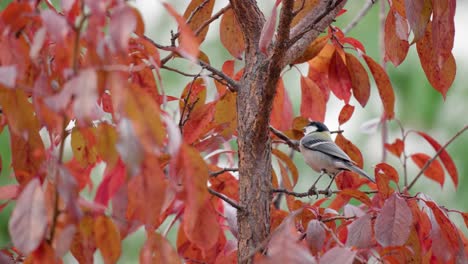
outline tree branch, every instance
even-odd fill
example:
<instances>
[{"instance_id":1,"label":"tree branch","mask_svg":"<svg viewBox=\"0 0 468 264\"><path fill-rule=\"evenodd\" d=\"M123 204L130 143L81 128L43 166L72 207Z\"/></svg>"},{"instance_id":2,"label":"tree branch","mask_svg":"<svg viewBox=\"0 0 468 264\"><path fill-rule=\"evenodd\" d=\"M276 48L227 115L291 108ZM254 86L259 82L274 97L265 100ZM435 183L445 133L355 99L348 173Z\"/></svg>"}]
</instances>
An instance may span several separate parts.
<instances>
[{"instance_id":1,"label":"tree branch","mask_svg":"<svg viewBox=\"0 0 468 264\"><path fill-rule=\"evenodd\" d=\"M224 168L222 169L217 171L213 171L209 173L210 177L217 177L219 175L224 173L225 172L237 172L238 170L238 168Z\"/></svg>"},{"instance_id":2,"label":"tree branch","mask_svg":"<svg viewBox=\"0 0 468 264\"><path fill-rule=\"evenodd\" d=\"M410 190L414 185L416 182L422 175L426 170L434 161L447 147L450 144L458 137L467 130L468 130L468 125L464 125L466 126L464 127L451 138L446 144L441 147L431 159L427 161L425 165L424 165L416 176L406 189L406 190Z\"/></svg>"},{"instance_id":3,"label":"tree branch","mask_svg":"<svg viewBox=\"0 0 468 264\"><path fill-rule=\"evenodd\" d=\"M348 0L321 0L313 10L313 11L302 19L291 31L291 35L289 43L289 48L283 61L283 65L287 65L293 62L298 57L303 54L306 49L314 39L316 39L321 32L323 32L326 27L328 27Z\"/></svg>"},{"instance_id":4,"label":"tree branch","mask_svg":"<svg viewBox=\"0 0 468 264\"><path fill-rule=\"evenodd\" d=\"M213 195L221 199L232 206L233 207L240 211L244 210L243 209L241 206L231 199L224 195L218 192L217 192L210 188L208 188L208 192Z\"/></svg>"},{"instance_id":5,"label":"tree branch","mask_svg":"<svg viewBox=\"0 0 468 264\"><path fill-rule=\"evenodd\" d=\"M354 19L343 29L343 33L346 35L347 34L363 19L376 1L377 0L368 0L366 4L365 5Z\"/></svg>"},{"instance_id":6,"label":"tree branch","mask_svg":"<svg viewBox=\"0 0 468 264\"><path fill-rule=\"evenodd\" d=\"M244 38L246 42L246 47L258 48L257 44L259 40L263 25L265 23L265 19L263 14L259 8L255 0L230 0L231 5L238 22L244 35Z\"/></svg>"},{"instance_id":7,"label":"tree branch","mask_svg":"<svg viewBox=\"0 0 468 264\"><path fill-rule=\"evenodd\" d=\"M299 145L299 141L295 140L292 140L280 131L271 126L269 127L270 131L274 134L279 138L285 141L285 143L293 149L299 152L300 152Z\"/></svg>"},{"instance_id":8,"label":"tree branch","mask_svg":"<svg viewBox=\"0 0 468 264\"><path fill-rule=\"evenodd\" d=\"M207 63L200 60L197 62L205 69L209 71L218 76L227 82L228 86L229 89L233 92L234 92L238 91L239 85L237 82L225 74L221 71L213 67Z\"/></svg>"}]
</instances>

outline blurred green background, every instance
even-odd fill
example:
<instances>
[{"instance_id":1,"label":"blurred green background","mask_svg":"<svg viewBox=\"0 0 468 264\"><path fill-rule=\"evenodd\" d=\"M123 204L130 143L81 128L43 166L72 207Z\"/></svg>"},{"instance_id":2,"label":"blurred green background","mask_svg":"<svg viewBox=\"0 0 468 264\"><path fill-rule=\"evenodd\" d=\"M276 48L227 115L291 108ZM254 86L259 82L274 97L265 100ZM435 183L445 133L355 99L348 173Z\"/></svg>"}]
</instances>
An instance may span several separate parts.
<instances>
[{"instance_id":1,"label":"blurred green background","mask_svg":"<svg viewBox=\"0 0 468 264\"><path fill-rule=\"evenodd\" d=\"M426 132L437 140L443 145L459 130L468 123L468 86L468 54L463 50L468 44L468 34L464 28L468 23L468 18L461 16L468 12L468 3L458 1L456 16L456 38L453 52L457 63L457 73L455 81L444 100L440 94L433 89L427 80L422 69L414 46L412 46L406 59L397 69L389 63L387 68L397 96L396 105L396 116L407 130L413 129ZM447 149L457 165L459 176L459 185L457 191L448 175L442 189L438 184L422 176L411 193L423 192L439 204L451 209L468 211L468 192L463 192L468 186L468 149L468 133L464 133ZM382 160L382 147L380 129L371 134L362 133L361 125L365 122L379 117L381 113L381 103L374 83L368 105L363 110L354 99L350 103L356 107L353 118L343 126L345 137L349 139L361 149L365 162L365 169L369 172L373 171L373 166ZM173 18L168 16L159 1L149 0L129 1L141 10L146 26L147 35L162 45L170 45L170 30L177 31L177 26ZM362 41L368 54L378 61L381 55L378 48L379 22L379 0L363 20L348 34ZM232 59L219 41L219 19L210 28L208 36L201 48L208 56L213 66L220 68L225 59ZM10 166L11 161L10 146L8 131L4 129L0 134L0 155L2 163L0 178L0 185L14 183ZM139 231L125 239L123 246L123 253L119 263L134 263L138 258L139 250L144 242L145 237L144 232ZM191 79L162 69L162 85L167 94L177 96ZM285 85L293 102L295 114L299 116L300 91L298 70L292 69L284 74ZM300 156L296 154L295 161L300 171L300 181L295 191L306 191L316 175L310 168L306 166ZM10 204L0 212L0 249L11 244L8 234L8 221L13 205ZM352 0L346 6L347 12L338 18L336 25L344 27L352 20L367 1L363 0ZM407 153L423 152L431 155L435 153L429 144L414 134L407 139ZM327 104L326 124L332 129L336 129L338 114L344 104L333 98ZM181 67L185 71L198 73L199 68L176 59L168 63L173 67ZM398 126L393 121L389 126L389 142L393 142L395 138L402 138ZM169 1L179 13L183 13L189 1L181 0ZM386 160L402 173L401 161L391 155ZM263 12L269 17L272 1L259 1ZM451 214L458 227L466 232L466 228L458 214ZM409 161L409 181L419 170ZM215 12L226 5L227 1L216 0ZM102 168L96 170L93 180L99 181ZM168 235L174 243L176 228L172 228ZM307 74L307 65L300 65L299 69L303 74ZM2 0L0 4L1 11L11 0ZM77 262L68 255L64 262L69 263ZM103 261L96 253L96 264ZM94 191L90 191L85 194L92 197ZM58 7L60 1L52 1ZM322 184L326 185L327 181L323 179ZM214 84L208 86L214 89Z\"/></svg>"}]
</instances>

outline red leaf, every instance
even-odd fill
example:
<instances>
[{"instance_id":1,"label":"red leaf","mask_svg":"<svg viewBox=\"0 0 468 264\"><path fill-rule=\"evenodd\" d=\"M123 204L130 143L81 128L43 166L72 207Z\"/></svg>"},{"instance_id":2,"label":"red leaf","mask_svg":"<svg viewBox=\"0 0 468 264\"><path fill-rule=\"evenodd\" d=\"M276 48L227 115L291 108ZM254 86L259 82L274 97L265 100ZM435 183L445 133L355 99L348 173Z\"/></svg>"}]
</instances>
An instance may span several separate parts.
<instances>
[{"instance_id":1,"label":"red leaf","mask_svg":"<svg viewBox=\"0 0 468 264\"><path fill-rule=\"evenodd\" d=\"M360 201L370 207L371 207L372 203L369 197L364 193L358 190L352 189L344 189L339 192L339 196L351 197L356 199L356 200Z\"/></svg>"},{"instance_id":2,"label":"red leaf","mask_svg":"<svg viewBox=\"0 0 468 264\"><path fill-rule=\"evenodd\" d=\"M376 165L375 171L375 175L383 173L384 174L391 180L398 184L399 180L399 176L398 173L395 168L394 168L390 165L386 163L380 163Z\"/></svg>"},{"instance_id":3,"label":"red leaf","mask_svg":"<svg viewBox=\"0 0 468 264\"><path fill-rule=\"evenodd\" d=\"M24 255L27 255L36 249L41 243L44 238L48 223L46 211L44 194L39 180L35 178L31 180L20 194L15 207L12 213L9 223L9 229L12 241L15 247L19 249Z\"/></svg>"},{"instance_id":4,"label":"red leaf","mask_svg":"<svg viewBox=\"0 0 468 264\"><path fill-rule=\"evenodd\" d=\"M328 76L330 65L331 58L335 51L335 46L331 44L327 44L320 52L316 57L308 61L309 67L308 77L312 80L318 85L322 92L325 97L325 101L328 101L330 92Z\"/></svg>"},{"instance_id":5,"label":"red leaf","mask_svg":"<svg viewBox=\"0 0 468 264\"><path fill-rule=\"evenodd\" d=\"M429 81L434 88L441 93L445 100L447 92L454 80L456 72L456 65L455 60L452 54L445 55L438 53L435 47L434 38L437 36L432 33L432 22L429 22L425 34L417 43L417 51L420 59L421 65Z\"/></svg>"},{"instance_id":6,"label":"red leaf","mask_svg":"<svg viewBox=\"0 0 468 264\"><path fill-rule=\"evenodd\" d=\"M167 196L166 193L170 192L162 170L156 157L149 155L148 154L141 167L141 171L140 175L135 176L127 183L128 191L128 199L127 218L137 220L145 224L148 229L155 228L161 224L159 217L161 213L163 205ZM151 204L151 210L148 210L147 204Z\"/></svg>"},{"instance_id":7,"label":"red leaf","mask_svg":"<svg viewBox=\"0 0 468 264\"><path fill-rule=\"evenodd\" d=\"M354 111L355 107L351 105L347 104L341 109L338 119L339 123L339 125L341 125L348 121L351 117Z\"/></svg>"},{"instance_id":8,"label":"red leaf","mask_svg":"<svg viewBox=\"0 0 468 264\"><path fill-rule=\"evenodd\" d=\"M116 263L119 258L121 254L121 242L120 235L119 231L112 220L106 216L99 216L94 223L94 236L96 243L97 248L101 251L105 264Z\"/></svg>"},{"instance_id":9,"label":"red leaf","mask_svg":"<svg viewBox=\"0 0 468 264\"><path fill-rule=\"evenodd\" d=\"M259 41L259 48L262 53L267 54L267 50L272 41L275 31L277 16L277 12L278 6L281 2L281 0L277 0L272 10L271 15L267 20L264 25L262 29Z\"/></svg>"},{"instance_id":10,"label":"red leaf","mask_svg":"<svg viewBox=\"0 0 468 264\"><path fill-rule=\"evenodd\" d=\"M384 201L394 192L389 185L390 181L389 176L384 173L380 172L382 171L376 168L376 172L375 174L376 178L376 182L377 188L379 192L379 196L380 200Z\"/></svg>"},{"instance_id":11,"label":"red leaf","mask_svg":"<svg viewBox=\"0 0 468 264\"><path fill-rule=\"evenodd\" d=\"M445 1L432 1L433 14L432 21L432 30L433 52L442 58L441 60L444 61L450 57L454 42L455 29L454 20L456 5L456 0L447 0Z\"/></svg>"},{"instance_id":12,"label":"red leaf","mask_svg":"<svg viewBox=\"0 0 468 264\"><path fill-rule=\"evenodd\" d=\"M438 160L433 160L431 164L427 167L424 173L428 178L433 180L437 182L443 187L445 178L444 176L444 172L442 167ZM421 153L417 153L412 155L411 154L411 158L419 168L422 168L431 158L431 157L425 154Z\"/></svg>"},{"instance_id":13,"label":"red leaf","mask_svg":"<svg viewBox=\"0 0 468 264\"><path fill-rule=\"evenodd\" d=\"M126 177L127 169L125 165L120 158L117 163L114 167L106 167L102 181L98 187L94 201L107 207L109 201L125 182Z\"/></svg>"},{"instance_id":14,"label":"red leaf","mask_svg":"<svg viewBox=\"0 0 468 264\"><path fill-rule=\"evenodd\" d=\"M351 250L347 248L336 246L327 251L320 259L319 263L336 264L350 264L354 263L355 255L356 257L356 252Z\"/></svg>"},{"instance_id":15,"label":"red leaf","mask_svg":"<svg viewBox=\"0 0 468 264\"><path fill-rule=\"evenodd\" d=\"M345 53L346 57L346 65L351 79L353 95L363 108L366 105L370 95L370 83L368 74L364 67L355 56L349 53Z\"/></svg>"},{"instance_id":16,"label":"red leaf","mask_svg":"<svg viewBox=\"0 0 468 264\"><path fill-rule=\"evenodd\" d=\"M47 31L52 39L53 40L60 43L60 42L64 41L66 36L69 32L71 28L67 22L65 17L58 14L52 10L50 9L46 9L41 11L41 14L42 20L47 30Z\"/></svg>"},{"instance_id":17,"label":"red leaf","mask_svg":"<svg viewBox=\"0 0 468 264\"><path fill-rule=\"evenodd\" d=\"M111 43L112 43L117 52L121 52L125 54L127 52L129 40L132 32L134 32L137 28L137 17L134 15L138 13L133 8L128 5L120 5L119 7L115 8L112 12L110 16L109 30Z\"/></svg>"},{"instance_id":18,"label":"red leaf","mask_svg":"<svg viewBox=\"0 0 468 264\"><path fill-rule=\"evenodd\" d=\"M458 172L454 162L448 153L444 148L440 153L439 157L452 179L454 183L455 187L459 186L458 185ZM441 148L441 146L437 141L427 134L423 132L416 132L420 135L427 141L429 142L434 149L438 152Z\"/></svg>"},{"instance_id":19,"label":"red leaf","mask_svg":"<svg viewBox=\"0 0 468 264\"><path fill-rule=\"evenodd\" d=\"M424 34L432 12L432 5L431 0L404 0L405 4L406 16L414 36L413 42L417 42Z\"/></svg>"},{"instance_id":20,"label":"red leaf","mask_svg":"<svg viewBox=\"0 0 468 264\"><path fill-rule=\"evenodd\" d=\"M390 9L385 22L385 42L385 53L386 59L391 61L395 67L401 64L401 63L405 58L408 52L409 48L408 37L409 33L406 19L401 16L396 12Z\"/></svg>"},{"instance_id":21,"label":"red leaf","mask_svg":"<svg viewBox=\"0 0 468 264\"><path fill-rule=\"evenodd\" d=\"M385 143L385 148L390 152L397 157L400 157L404 150L404 142L400 139L396 139L394 143L388 144L390 143Z\"/></svg>"},{"instance_id":22,"label":"red leaf","mask_svg":"<svg viewBox=\"0 0 468 264\"><path fill-rule=\"evenodd\" d=\"M372 229L371 220L372 216L370 214L366 214L352 222L351 224L347 226L348 230L348 236L346 242L346 246L350 247L363 248L361 249L369 248L372 244L373 241L372 236Z\"/></svg>"},{"instance_id":23,"label":"red leaf","mask_svg":"<svg viewBox=\"0 0 468 264\"><path fill-rule=\"evenodd\" d=\"M388 76L384 69L370 57L364 54L363 56L375 80L379 93L380 97L382 101L385 112L386 119L393 119L394 115L394 111L395 97L392 85Z\"/></svg>"},{"instance_id":24,"label":"red leaf","mask_svg":"<svg viewBox=\"0 0 468 264\"><path fill-rule=\"evenodd\" d=\"M345 37L340 39L340 41L343 43L347 43L351 45L359 52L361 52L366 53L365 49L362 43L358 40L354 38L350 37Z\"/></svg>"},{"instance_id":25,"label":"red leaf","mask_svg":"<svg viewBox=\"0 0 468 264\"><path fill-rule=\"evenodd\" d=\"M324 244L326 237L326 232L324 228L322 227L321 222L315 219L312 220L308 222L306 233L306 241L309 246L311 249L314 255L321 251L322 248Z\"/></svg>"},{"instance_id":26,"label":"red leaf","mask_svg":"<svg viewBox=\"0 0 468 264\"><path fill-rule=\"evenodd\" d=\"M326 98L316 83L309 78L301 76L301 95L302 93L301 99L300 112L303 117L318 121L323 122L325 118L326 106Z\"/></svg>"},{"instance_id":27,"label":"red leaf","mask_svg":"<svg viewBox=\"0 0 468 264\"><path fill-rule=\"evenodd\" d=\"M178 14L174 8L169 4L163 1L163 5L167 10L176 20L178 24L180 31L179 43L181 43L177 49L181 55L193 61L195 61L199 54L199 42L194 33L186 23L184 18Z\"/></svg>"},{"instance_id":28,"label":"red leaf","mask_svg":"<svg viewBox=\"0 0 468 264\"><path fill-rule=\"evenodd\" d=\"M286 217L283 221L275 230L268 245L268 260L273 259L273 262L266 261L264 262L259 262L264 264L269 263L314 263L314 258L304 244L299 243L299 235L296 228L294 218L301 211L294 211Z\"/></svg>"},{"instance_id":29,"label":"red leaf","mask_svg":"<svg viewBox=\"0 0 468 264\"><path fill-rule=\"evenodd\" d=\"M331 90L335 95L339 99L344 100L345 103L348 104L351 96L351 90L352 84L350 75L344 62L337 49L334 53L330 62L328 75L329 77L329 85Z\"/></svg>"},{"instance_id":30,"label":"red leaf","mask_svg":"<svg viewBox=\"0 0 468 264\"><path fill-rule=\"evenodd\" d=\"M203 250L207 250L213 247L218 239L220 228L216 219L217 215L209 200L209 195L207 190L208 170L204 161L196 150L186 145L182 145L178 156L179 177L182 177L185 195L185 209L183 227L186 234L189 240ZM202 228L199 226L210 226L210 229Z\"/></svg>"},{"instance_id":31,"label":"red leaf","mask_svg":"<svg viewBox=\"0 0 468 264\"><path fill-rule=\"evenodd\" d=\"M374 227L375 237L378 243L384 247L393 246L402 246L407 240L411 231L412 221L412 214L411 210L404 199L401 198L395 193L386 200L380 212L377 216Z\"/></svg>"},{"instance_id":32,"label":"red leaf","mask_svg":"<svg viewBox=\"0 0 468 264\"><path fill-rule=\"evenodd\" d=\"M271 114L271 125L277 129L284 131L290 128L293 120L293 112L291 100L287 91L284 86L283 80L281 78L278 82L277 87L276 94L273 100L273 106Z\"/></svg>"},{"instance_id":33,"label":"red leaf","mask_svg":"<svg viewBox=\"0 0 468 264\"><path fill-rule=\"evenodd\" d=\"M457 229L442 209L435 203L431 201L424 201L429 208L431 209L435 219L431 219L432 228L431 232L431 236L442 243L438 244L433 244L434 252L436 249L434 248L439 248L440 255L447 256L447 253L451 253L452 257L460 252L461 243L459 243L460 239ZM442 261L446 261L449 259L442 259ZM438 234L437 238L433 237Z\"/></svg>"},{"instance_id":34,"label":"red leaf","mask_svg":"<svg viewBox=\"0 0 468 264\"><path fill-rule=\"evenodd\" d=\"M234 14L234 12L231 7L230 9L226 11L223 15L221 19L220 26L220 40L223 45L233 57L237 59L241 59L242 54L245 49L245 43L243 35L238 22Z\"/></svg>"}]
</instances>

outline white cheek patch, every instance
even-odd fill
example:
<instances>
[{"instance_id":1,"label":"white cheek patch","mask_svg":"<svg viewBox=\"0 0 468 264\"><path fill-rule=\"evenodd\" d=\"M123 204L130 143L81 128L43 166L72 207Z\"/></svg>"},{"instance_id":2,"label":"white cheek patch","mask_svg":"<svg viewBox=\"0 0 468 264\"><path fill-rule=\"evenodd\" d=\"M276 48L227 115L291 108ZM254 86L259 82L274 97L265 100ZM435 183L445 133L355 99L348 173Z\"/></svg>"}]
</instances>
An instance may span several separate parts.
<instances>
[{"instance_id":1,"label":"white cheek patch","mask_svg":"<svg viewBox=\"0 0 468 264\"><path fill-rule=\"evenodd\" d=\"M313 132L317 131L319 129L315 126L309 126L305 127L305 135L306 135Z\"/></svg>"}]
</instances>

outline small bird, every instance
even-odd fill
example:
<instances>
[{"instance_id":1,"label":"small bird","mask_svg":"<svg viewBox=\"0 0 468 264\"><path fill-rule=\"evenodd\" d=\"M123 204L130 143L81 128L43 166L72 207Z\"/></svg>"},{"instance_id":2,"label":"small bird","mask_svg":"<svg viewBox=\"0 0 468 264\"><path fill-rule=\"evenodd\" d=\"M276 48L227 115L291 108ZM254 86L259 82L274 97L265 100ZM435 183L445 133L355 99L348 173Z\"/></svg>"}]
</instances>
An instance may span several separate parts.
<instances>
[{"instance_id":1,"label":"small bird","mask_svg":"<svg viewBox=\"0 0 468 264\"><path fill-rule=\"evenodd\" d=\"M300 141L299 147L306 163L314 170L322 173L313 185L309 191L315 190L315 185L323 174L328 174L333 178L327 189L329 188L335 176L344 170L355 172L375 183L375 180L364 171L356 166L356 164L341 148L337 146L331 138L329 130L326 125L320 122L314 121L304 127L304 136Z\"/></svg>"}]
</instances>

